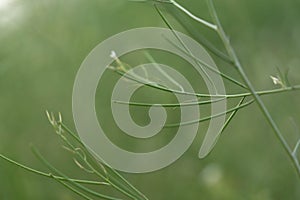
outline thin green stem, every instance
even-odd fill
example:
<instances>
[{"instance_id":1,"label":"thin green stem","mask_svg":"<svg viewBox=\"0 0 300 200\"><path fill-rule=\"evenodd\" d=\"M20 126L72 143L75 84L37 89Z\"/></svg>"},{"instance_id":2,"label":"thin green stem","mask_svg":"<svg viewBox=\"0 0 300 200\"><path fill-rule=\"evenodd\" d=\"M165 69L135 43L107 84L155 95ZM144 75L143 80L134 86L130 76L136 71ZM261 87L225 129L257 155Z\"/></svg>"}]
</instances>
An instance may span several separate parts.
<instances>
[{"instance_id":1,"label":"thin green stem","mask_svg":"<svg viewBox=\"0 0 300 200\"><path fill-rule=\"evenodd\" d=\"M70 181L67 182L69 182L73 185L85 192L96 197L99 197L108 200L121 200L120 198L116 198L112 197L102 194L101 194L90 189L75 182ZM32 150L35 156L50 169L59 175L63 177L65 177L69 180L69 178L57 169L50 164L40 153L36 148L32 146Z\"/></svg>"},{"instance_id":2,"label":"thin green stem","mask_svg":"<svg viewBox=\"0 0 300 200\"><path fill-rule=\"evenodd\" d=\"M82 166L80 166L81 168L90 173L92 173L96 175L100 178L103 179L108 182L109 186L110 185L117 190L127 196L135 200L136 198L132 195L126 191L122 188L121 188L114 183L106 176L105 176L102 174L91 165L88 161L85 154L83 156L82 153L80 151L71 144L70 143L66 138L62 137L63 140L67 143L70 148L72 148L72 152L76 154L87 166L90 169L87 169ZM77 164L78 166L78 163Z\"/></svg>"},{"instance_id":3,"label":"thin green stem","mask_svg":"<svg viewBox=\"0 0 300 200\"><path fill-rule=\"evenodd\" d=\"M133 200L137 200L137 198L133 195L129 193L122 188L117 185L111 181L108 177L105 177L97 170L88 162L85 159L85 162L88 166L98 177L103 178L113 187L120 192L129 197L133 199Z\"/></svg>"},{"instance_id":4,"label":"thin green stem","mask_svg":"<svg viewBox=\"0 0 300 200\"><path fill-rule=\"evenodd\" d=\"M147 58L154 66L160 73L164 76L172 83L177 86L180 90L180 91L184 91L184 89L180 84L161 68L150 54L151 53L148 53L147 51L144 53Z\"/></svg>"},{"instance_id":5,"label":"thin green stem","mask_svg":"<svg viewBox=\"0 0 300 200\"><path fill-rule=\"evenodd\" d=\"M104 176L100 173L88 162L83 158L81 158L90 168L92 170L96 173L96 175L103 179L104 179L113 187L117 190L126 195L134 199L135 197L139 198L138 196L134 195L134 196L128 193L129 192L126 187L128 187L127 186L133 190L139 195L143 198L147 200L147 199L144 194L143 194L139 191L131 184L127 181L125 182L126 186L123 185L119 180L115 179L114 179L118 185L112 182L113 181ZM59 122L63 129L80 144L84 147L87 148L77 135L72 131L64 124L61 122ZM121 179L122 181L126 180L113 169L106 164L105 163L103 164L107 165L116 175L117 173L119 178L122 177ZM91 158L96 159L94 156L90 156ZM119 185L120 185L124 186L122 189ZM102 160L101 162L103 162ZM125 191L126 190L128 191Z\"/></svg>"},{"instance_id":6,"label":"thin green stem","mask_svg":"<svg viewBox=\"0 0 300 200\"><path fill-rule=\"evenodd\" d=\"M208 64L200 59L188 53L183 49L179 47L171 41L169 40L172 45L173 45L183 53L187 55L188 56L192 57L194 59L198 62L205 66L205 67L213 72L218 74L229 81L245 89L249 89L242 83L241 83L233 78L221 72Z\"/></svg>"},{"instance_id":7,"label":"thin green stem","mask_svg":"<svg viewBox=\"0 0 300 200\"><path fill-rule=\"evenodd\" d=\"M218 92L215 85L213 80L211 78L203 68L203 67L200 62L196 61L198 60L193 58L195 57L192 53L188 47L178 35L174 29L173 29L171 25L164 16L162 12L161 13L159 9L155 4L155 7L157 11L162 18L166 24L170 29L176 38L180 43L183 48L188 54L192 55L192 57L198 66L199 68L203 73L208 81L213 87L215 92L218 93Z\"/></svg>"},{"instance_id":8,"label":"thin green stem","mask_svg":"<svg viewBox=\"0 0 300 200\"><path fill-rule=\"evenodd\" d=\"M203 118L190 121L178 123L170 124L165 125L164 127L168 128L171 127L175 127L189 125L206 121L211 120L211 119L219 117L227 114L238 110L247 106L248 106L254 102L254 100L251 100L247 102L230 109L229 109L224 112L219 113L214 115L208 116Z\"/></svg>"},{"instance_id":9,"label":"thin green stem","mask_svg":"<svg viewBox=\"0 0 300 200\"><path fill-rule=\"evenodd\" d=\"M231 121L239 110L240 109L235 109L230 115L220 130L216 136L215 134L214 143L212 144L209 143L208 146L204 139L203 143L199 151L199 153L198 155L200 159L205 157L208 156L217 142L219 138ZM237 106L235 107L238 107L242 105L246 97L243 97L239 102Z\"/></svg>"},{"instance_id":10,"label":"thin green stem","mask_svg":"<svg viewBox=\"0 0 300 200\"><path fill-rule=\"evenodd\" d=\"M296 156L298 150L300 145L300 139L299 139L296 144L292 153L294 155L292 156Z\"/></svg>"},{"instance_id":11,"label":"thin green stem","mask_svg":"<svg viewBox=\"0 0 300 200\"><path fill-rule=\"evenodd\" d=\"M231 121L237 113L239 110L240 109L237 109L233 111L226 121L222 128L220 132L223 132L227 127ZM243 105L243 103L246 97L243 97L240 101L238 105L236 106L238 107L242 105Z\"/></svg>"},{"instance_id":12,"label":"thin green stem","mask_svg":"<svg viewBox=\"0 0 300 200\"><path fill-rule=\"evenodd\" d=\"M65 181L70 181L79 183L83 184L98 185L109 185L108 183L104 182L92 181L88 180L72 179L67 179L63 177L57 176L51 176L51 174L43 172L40 171L29 167L22 164L7 157L1 154L0 153L0 158L1 158L6 161L23 169L29 172L34 173L38 175L43 176L49 178L54 178L58 180Z\"/></svg>"},{"instance_id":13,"label":"thin green stem","mask_svg":"<svg viewBox=\"0 0 300 200\"><path fill-rule=\"evenodd\" d=\"M200 23L206 26L211 29L216 30L217 30L217 26L216 25L209 22L196 16L189 11L185 8L179 4L174 0L169 0L172 4L180 10L182 11L190 17Z\"/></svg>"},{"instance_id":14,"label":"thin green stem","mask_svg":"<svg viewBox=\"0 0 300 200\"><path fill-rule=\"evenodd\" d=\"M172 26L164 15L156 5L154 5L156 9L156 10L165 23L168 27L173 33L177 39L181 44L184 47L182 48L180 47L172 41L167 38L165 39L167 40L176 48L186 55L190 57L196 61L198 65L198 61L200 64L200 65L204 65L206 68L219 75L237 85L245 89L247 87L241 83L227 75L221 72L214 67L211 66L205 62L198 58L193 55L188 49L184 43L178 35Z\"/></svg>"},{"instance_id":15,"label":"thin green stem","mask_svg":"<svg viewBox=\"0 0 300 200\"><path fill-rule=\"evenodd\" d=\"M151 2L164 3L171 4L177 8L191 18L207 27L216 31L217 27L216 25L209 22L203 19L198 17L193 14L188 10L174 0L167 0L165 1L161 0L132 0L130 1L137 2Z\"/></svg>"},{"instance_id":16,"label":"thin green stem","mask_svg":"<svg viewBox=\"0 0 300 200\"><path fill-rule=\"evenodd\" d=\"M141 192L128 181L114 169L112 168L110 168L110 169L114 174L128 185L129 187L143 198L146 200L148 200L148 198Z\"/></svg>"},{"instance_id":17,"label":"thin green stem","mask_svg":"<svg viewBox=\"0 0 300 200\"><path fill-rule=\"evenodd\" d=\"M139 77L135 77L118 70L114 70L116 73L129 79L149 87L172 93L175 93L185 95L190 95L200 97L205 97L209 98L213 97L228 98L238 98L246 96L252 96L251 92L240 93L234 94L215 94L217 95L209 94L197 93L182 91L175 90L156 84L154 84L148 81L140 80L140 78ZM300 90L300 85L297 85L293 86L275 89L258 91L255 93L258 95L267 95L272 94L279 93L296 90Z\"/></svg>"},{"instance_id":18,"label":"thin green stem","mask_svg":"<svg viewBox=\"0 0 300 200\"><path fill-rule=\"evenodd\" d=\"M72 191L85 199L89 200L93 200L93 199L89 197L80 191L76 189L64 182L59 179L55 178L57 177L55 176L51 174L50 173L51 178L52 178L57 181L57 182L61 184L68 189Z\"/></svg>"},{"instance_id":19,"label":"thin green stem","mask_svg":"<svg viewBox=\"0 0 300 200\"><path fill-rule=\"evenodd\" d=\"M74 160L77 165L81 168L85 170L86 172L95 174L101 178L102 179L106 180L108 184L125 195L132 198L132 199L136 199L130 192L128 193L124 188L120 187L113 182L109 179L108 178L106 170L102 164L101 165L101 167L103 171L106 175L106 177L97 171L88 161L85 151L87 151L89 152L87 152L90 158L94 161L95 157L90 154L89 150L87 149L88 147L84 145L77 135L74 133L66 126L62 123L62 118L60 113L58 114L59 118L60 119L56 120L52 112L51 115L47 110L46 112L47 116L50 122L54 128L56 132L67 145L66 149L75 154L85 163L89 169L86 168L82 165L76 160ZM65 132L68 133L74 139L86 150L83 150L74 146L63 133ZM118 183L120 181L116 180L117 184ZM96 163L98 165L101 163Z\"/></svg>"},{"instance_id":20,"label":"thin green stem","mask_svg":"<svg viewBox=\"0 0 300 200\"><path fill-rule=\"evenodd\" d=\"M144 107L161 107L159 106L168 107L175 107L188 106L201 105L205 105L215 103L227 99L225 98L221 98L217 99L205 101L194 102L182 103L158 104L149 103L133 102L129 102L123 101L113 100L113 103L128 105Z\"/></svg>"},{"instance_id":21,"label":"thin green stem","mask_svg":"<svg viewBox=\"0 0 300 200\"><path fill-rule=\"evenodd\" d=\"M231 45L230 42L225 33L218 17L214 6L212 0L207 0L211 15L214 21L217 26L217 31L226 48L228 53L234 62L234 65L238 71L243 80L251 92L252 95L257 103L258 106L267 120L268 122L271 126L275 134L286 151L295 167L299 176L300 176L300 169L298 161L292 154L292 151L289 146L287 142L284 138L280 130L267 109L259 95L254 88L252 84L248 78L235 52L235 51Z\"/></svg>"},{"instance_id":22,"label":"thin green stem","mask_svg":"<svg viewBox=\"0 0 300 200\"><path fill-rule=\"evenodd\" d=\"M225 54L217 48L198 31L199 30L195 28L193 24L191 24L188 20L184 20L184 17L181 12L178 12L178 10L170 6L166 6L166 4L164 7L171 15L175 17L177 21L181 24L183 28L185 28L192 37L200 43L207 49L212 53L227 63L231 64L233 63L231 59Z\"/></svg>"}]
</instances>

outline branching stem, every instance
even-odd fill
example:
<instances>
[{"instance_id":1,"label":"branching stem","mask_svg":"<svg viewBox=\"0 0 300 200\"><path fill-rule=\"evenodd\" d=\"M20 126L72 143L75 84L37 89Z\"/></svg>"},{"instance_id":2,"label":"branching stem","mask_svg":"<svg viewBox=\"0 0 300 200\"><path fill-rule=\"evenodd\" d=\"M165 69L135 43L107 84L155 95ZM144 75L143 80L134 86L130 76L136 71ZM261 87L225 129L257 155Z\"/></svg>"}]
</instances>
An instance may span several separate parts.
<instances>
[{"instance_id":1,"label":"branching stem","mask_svg":"<svg viewBox=\"0 0 300 200\"><path fill-rule=\"evenodd\" d=\"M248 78L237 56L235 51L232 46L231 47L230 41L226 35L222 26L219 19L214 6L212 0L207 0L211 15L215 24L217 25L217 30L216 30L220 37L229 55L232 59L234 61L234 65L237 70L245 83L249 89L258 106L267 120L268 121L277 137L289 156L293 163L296 169L299 176L300 176L300 169L298 161L293 155L293 153L287 142L283 136L279 128L273 119L263 102L258 93L254 88L252 84Z\"/></svg>"},{"instance_id":2,"label":"branching stem","mask_svg":"<svg viewBox=\"0 0 300 200\"><path fill-rule=\"evenodd\" d=\"M23 169L29 172L34 173L38 175L45 176L43 177L53 178L57 180L64 181L70 181L83 184L100 185L109 185L108 183L104 182L92 181L88 180L72 179L67 179L63 177L58 176L54 176L50 173L41 172L41 171L31 168L22 164L7 157L1 154L0 153L0 158L6 161Z\"/></svg>"}]
</instances>

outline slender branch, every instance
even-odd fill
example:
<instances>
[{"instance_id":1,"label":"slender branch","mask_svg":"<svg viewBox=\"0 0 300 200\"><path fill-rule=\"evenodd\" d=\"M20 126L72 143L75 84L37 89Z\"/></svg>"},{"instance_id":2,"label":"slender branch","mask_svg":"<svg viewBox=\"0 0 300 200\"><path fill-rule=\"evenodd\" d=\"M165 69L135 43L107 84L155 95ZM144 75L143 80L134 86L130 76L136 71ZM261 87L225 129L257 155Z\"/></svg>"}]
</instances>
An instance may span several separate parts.
<instances>
[{"instance_id":1,"label":"slender branch","mask_svg":"<svg viewBox=\"0 0 300 200\"><path fill-rule=\"evenodd\" d=\"M80 148L76 148L62 135L60 135L64 142L71 148L71 152L72 152L78 156L85 164L89 169L84 168L81 164L77 163L81 169L83 169L87 172L92 173L96 175L100 178L103 179L108 182L109 186L110 185L117 190L127 196L130 197L135 200L136 198L131 194L126 191L125 190L114 183L106 176L105 176L102 174L96 169L95 169L87 159L86 154ZM105 174L106 173L104 167L102 167L102 168ZM77 137L76 135L72 133L73 137ZM80 150L82 151L77 151ZM78 139L79 141L79 138Z\"/></svg>"},{"instance_id":2,"label":"slender branch","mask_svg":"<svg viewBox=\"0 0 300 200\"><path fill-rule=\"evenodd\" d=\"M110 169L113 173L114 174L120 179L128 185L126 186L130 186L129 187L143 198L146 200L149 200L146 196L135 187L121 175L120 174L120 173L115 170L116 169L111 168Z\"/></svg>"},{"instance_id":3,"label":"slender branch","mask_svg":"<svg viewBox=\"0 0 300 200\"><path fill-rule=\"evenodd\" d=\"M95 174L101 178L103 178L108 182L109 182L110 185L120 192L129 197L133 199L133 200L137 200L137 198L133 195L129 193L122 188L117 185L111 181L108 177L105 178L100 172L93 167L90 163L85 160L85 162L88 166Z\"/></svg>"},{"instance_id":4,"label":"slender branch","mask_svg":"<svg viewBox=\"0 0 300 200\"><path fill-rule=\"evenodd\" d=\"M95 195L93 196L98 197L108 200L120 200L122 199L112 197L102 194L101 194L90 189L75 182L69 181L70 183L71 184L91 195ZM50 164L40 153L36 148L32 146L32 150L35 156L42 162L50 169L54 171L56 173L63 177L66 177L68 179L66 175L65 175L57 169Z\"/></svg>"},{"instance_id":5,"label":"slender branch","mask_svg":"<svg viewBox=\"0 0 300 200\"><path fill-rule=\"evenodd\" d=\"M180 88L180 91L184 91L184 89L180 84L161 68L150 54L150 52L149 54L146 50L145 55L147 58L154 66L160 73L168 79L168 80L179 88Z\"/></svg>"},{"instance_id":6,"label":"slender branch","mask_svg":"<svg viewBox=\"0 0 300 200\"><path fill-rule=\"evenodd\" d=\"M268 122L271 126L275 134L286 151L295 167L299 176L300 176L300 169L298 161L292 154L292 151L289 146L287 142L284 138L280 130L267 109L259 95L254 88L252 84L248 78L235 52L235 51L231 45L229 40L225 33L218 17L214 6L212 0L207 0L211 15L214 21L217 26L217 31L226 48L228 53L234 62L234 65L247 86L248 87L258 106L267 120Z\"/></svg>"},{"instance_id":7,"label":"slender branch","mask_svg":"<svg viewBox=\"0 0 300 200\"><path fill-rule=\"evenodd\" d=\"M193 14L188 10L174 0L130 0L128 1L137 2L150 2L165 3L174 5L177 8L196 21L211 29L215 30L217 29L216 25L209 22L203 19L198 17Z\"/></svg>"},{"instance_id":8,"label":"slender branch","mask_svg":"<svg viewBox=\"0 0 300 200\"><path fill-rule=\"evenodd\" d=\"M178 36L176 32L172 26L164 15L156 5L154 5L156 9L156 10L165 23L169 28L175 36L179 41L183 47L183 48L180 47L172 41L167 38L165 39L167 40L176 48L186 55L190 57L196 61L198 64L198 62L202 65L203 65L208 69L215 73L219 74L221 76L226 79L243 88L246 88L245 85L244 85L236 80L225 74L216 69L200 59L196 57L192 54L188 50L186 46L179 36Z\"/></svg>"},{"instance_id":9,"label":"slender branch","mask_svg":"<svg viewBox=\"0 0 300 200\"><path fill-rule=\"evenodd\" d=\"M181 12L177 12L179 11L175 8L170 6L165 6L164 4L164 7L171 15L175 17L178 22L180 23L183 28L187 30L190 35L212 53L224 61L230 64L232 64L233 63L229 56L225 54L217 48L204 36L195 28L193 24L190 23L190 21L184 19ZM163 5L163 3L159 1L160 5Z\"/></svg>"},{"instance_id":10,"label":"slender branch","mask_svg":"<svg viewBox=\"0 0 300 200\"><path fill-rule=\"evenodd\" d=\"M131 75L125 73L125 72L113 69L116 73L129 79L142 84L149 87L172 93L174 93L186 95L190 95L200 97L205 97L212 98L210 97L230 98L238 98L246 96L253 96L251 92L232 94L217 94L215 95L211 94L197 93L182 91L175 90L156 84L154 84L150 82L145 80L141 80L141 78L139 77L135 77ZM259 95L267 95L272 94L279 93L296 90L300 90L300 85L296 85L294 86L286 87L277 89L267 90L257 91L256 94Z\"/></svg>"},{"instance_id":11,"label":"slender branch","mask_svg":"<svg viewBox=\"0 0 300 200\"><path fill-rule=\"evenodd\" d=\"M226 129L230 122L237 113L239 110L240 109L237 109L233 111L226 121L221 130L222 133L225 129ZM240 101L237 106L238 107L242 105L243 105L243 103L246 97L243 97Z\"/></svg>"},{"instance_id":12,"label":"slender branch","mask_svg":"<svg viewBox=\"0 0 300 200\"><path fill-rule=\"evenodd\" d=\"M218 102L227 99L225 98L221 98L217 99L205 101L194 102L182 103L158 104L149 103L133 102L130 101L130 102L123 101L113 100L113 103L128 105L136 106L147 107L161 107L159 106L168 107L177 107L186 106L203 105L210 104Z\"/></svg>"},{"instance_id":13,"label":"slender branch","mask_svg":"<svg viewBox=\"0 0 300 200\"><path fill-rule=\"evenodd\" d=\"M197 61L198 60L193 58L195 57L192 53L188 47L178 35L167 20L159 9L156 5L154 5L157 11L162 18L166 24L170 29L176 38L180 43L185 51L189 54L193 56L192 57L196 63L207 79L214 88L214 90L217 94L217 90L214 82L211 78L203 68L203 66Z\"/></svg>"},{"instance_id":14,"label":"slender branch","mask_svg":"<svg viewBox=\"0 0 300 200\"><path fill-rule=\"evenodd\" d=\"M300 145L300 139L299 139L296 144L292 153L293 156L296 156L298 150Z\"/></svg>"},{"instance_id":15,"label":"slender branch","mask_svg":"<svg viewBox=\"0 0 300 200\"><path fill-rule=\"evenodd\" d=\"M111 185L122 193L128 196L133 198L134 197L130 194L127 193L129 192L127 187L131 188L137 195L133 195L140 199L139 195L146 200L148 200L148 198L142 193L137 189L130 183L128 181L124 181L125 179L117 172L112 168L110 167L105 163L104 164L108 166L111 171L118 176L118 178L125 182L126 186L123 185L119 180L115 179L113 180L116 181L116 184L112 182L113 181L109 179L98 172L90 163L86 163L99 177L104 179ZM88 148L73 131L68 128L61 120L59 123L59 125L61 125L64 130L82 146L86 148ZM90 152L89 154L92 159L98 159L93 156L90 155ZM121 184L122 188L119 186L117 186ZM101 162L103 162L102 160ZM117 183L118 185L116 185ZM139 196L137 196L138 194Z\"/></svg>"},{"instance_id":16,"label":"slender branch","mask_svg":"<svg viewBox=\"0 0 300 200\"><path fill-rule=\"evenodd\" d=\"M138 195L140 194L135 194L128 190L128 187L130 188L132 187L127 185L127 186L123 187L124 186L119 180L115 179L114 178L114 182L108 178L109 173L108 175L107 171L103 165L97 161L96 165L101 167L102 170L105 174L105 176L100 172L96 169L93 166L88 160L90 157L91 161L95 161L96 157L90 153L91 149L83 143L77 135L71 131L68 127L63 124L61 114L59 113L58 117L58 121L55 117L53 113L48 113L50 112L46 111L46 114L50 122L54 128L56 132L67 145L66 149L73 153L81 159L89 169L86 168L77 161L76 164L81 168L85 170L86 172L95 174L106 181L111 186L120 192L129 197L130 197L135 200L141 199L142 198ZM81 149L72 144L64 134L66 132L81 145L84 150ZM120 185L116 185L115 182L118 184ZM59 172L58 170L55 171ZM121 184L122 187L120 187ZM144 196L141 197L144 198Z\"/></svg>"},{"instance_id":17,"label":"slender branch","mask_svg":"<svg viewBox=\"0 0 300 200\"><path fill-rule=\"evenodd\" d=\"M57 177L55 176L51 174L50 173L51 178L52 178L61 184L68 189L72 191L85 199L89 200L93 200L93 199L89 197L80 191L76 189L68 184L59 179L55 178Z\"/></svg>"},{"instance_id":18,"label":"slender branch","mask_svg":"<svg viewBox=\"0 0 300 200\"><path fill-rule=\"evenodd\" d=\"M165 125L164 127L175 127L189 125L206 121L210 120L210 119L219 117L227 114L238 110L247 106L248 106L254 102L254 100L251 100L245 103L241 104L233 108L229 109L224 112L219 113L214 115L208 116L204 118L194 120L185 122L170 124Z\"/></svg>"},{"instance_id":19,"label":"slender branch","mask_svg":"<svg viewBox=\"0 0 300 200\"><path fill-rule=\"evenodd\" d=\"M206 144L204 139L204 141L199 151L199 153L198 155L200 159L205 157L208 156L217 142L219 138L224 131L227 127L231 121L237 113L239 110L240 109L235 109L230 115L226 121L223 125L218 134L215 136L214 143L212 146L210 143L208 147ZM242 105L246 97L243 97L239 102L237 106L238 107Z\"/></svg>"},{"instance_id":20,"label":"slender branch","mask_svg":"<svg viewBox=\"0 0 300 200\"><path fill-rule=\"evenodd\" d=\"M70 181L79 183L83 184L100 185L109 185L108 183L104 182L92 181L88 180L72 179L67 179L63 177L57 176L53 176L52 174L43 172L37 170L24 165L9 158L1 154L0 153L0 158L1 158L6 161L23 169L29 172L34 173L38 175L39 175L50 178L55 178L57 180L66 181Z\"/></svg>"},{"instance_id":21,"label":"slender branch","mask_svg":"<svg viewBox=\"0 0 300 200\"><path fill-rule=\"evenodd\" d=\"M177 46L179 45L173 44L175 43L169 40L171 44L181 51L181 52L194 59L198 62L205 66L205 67L213 72L218 74L229 81L245 89L249 89L242 83L241 83L233 78L219 71L205 62L198 58L188 53L183 49L179 47Z\"/></svg>"},{"instance_id":22,"label":"slender branch","mask_svg":"<svg viewBox=\"0 0 300 200\"><path fill-rule=\"evenodd\" d=\"M216 25L209 22L196 16L189 11L185 8L179 4L174 0L170 0L171 3L176 7L182 11L190 17L200 23L208 27L209 28L214 29L212 30L217 30L217 26Z\"/></svg>"}]
</instances>

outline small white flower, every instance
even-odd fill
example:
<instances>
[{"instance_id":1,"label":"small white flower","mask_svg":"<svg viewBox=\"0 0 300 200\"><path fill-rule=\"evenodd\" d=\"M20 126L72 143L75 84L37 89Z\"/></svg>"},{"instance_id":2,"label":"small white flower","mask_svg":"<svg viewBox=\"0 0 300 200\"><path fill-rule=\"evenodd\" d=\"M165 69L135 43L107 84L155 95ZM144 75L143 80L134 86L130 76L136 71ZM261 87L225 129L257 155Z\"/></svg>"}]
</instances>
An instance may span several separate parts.
<instances>
[{"instance_id":1,"label":"small white flower","mask_svg":"<svg viewBox=\"0 0 300 200\"><path fill-rule=\"evenodd\" d=\"M110 57L116 60L117 59L117 55L115 51L111 51Z\"/></svg>"},{"instance_id":2,"label":"small white flower","mask_svg":"<svg viewBox=\"0 0 300 200\"><path fill-rule=\"evenodd\" d=\"M277 77L271 76L270 77L275 85L282 85L282 81Z\"/></svg>"}]
</instances>

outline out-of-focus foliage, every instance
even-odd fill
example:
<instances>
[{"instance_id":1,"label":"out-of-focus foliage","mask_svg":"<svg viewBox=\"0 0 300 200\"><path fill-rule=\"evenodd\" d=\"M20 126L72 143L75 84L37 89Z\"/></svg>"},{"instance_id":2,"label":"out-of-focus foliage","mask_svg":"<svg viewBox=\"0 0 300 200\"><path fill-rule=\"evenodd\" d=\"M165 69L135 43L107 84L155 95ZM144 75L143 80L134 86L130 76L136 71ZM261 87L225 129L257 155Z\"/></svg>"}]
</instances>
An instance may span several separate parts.
<instances>
[{"instance_id":1,"label":"out-of-focus foliage","mask_svg":"<svg viewBox=\"0 0 300 200\"><path fill-rule=\"evenodd\" d=\"M131 28L150 26L165 26L151 5L117 0L0 0L0 152L24 163L42 169L41 164L33 157L28 144L35 143L53 163L73 177L89 178L72 161L71 156L60 147L59 139L55 135L44 114L45 109L63 112L65 123L73 127L71 100L73 81L81 63L88 53L100 42L112 35ZM173 165L157 172L146 174L125 176L151 199L160 200L170 199L249 200L300 199L300 182L288 158L256 106L253 105L239 113L222 136L214 151L205 160L198 160L197 155L204 131L199 130L199 136L191 148ZM275 88L269 76L277 74L276 67L283 70L290 69L289 79L293 83L300 83L300 1L296 0L281 1L277 0L230 0L224 1L216 0L215 4L225 28L244 65L249 76L257 89ZM0 200L39 199L49 200L56 199L79 199L76 195L50 180L26 172L0 160ZM293 118L297 125L300 121L299 91L264 97L265 102L291 145L294 145L299 135L290 118ZM179 1L194 13L209 20L207 8L204 1ZM115 125L105 118L109 111L106 106L99 103L97 109L99 116L103 118L106 127L116 131ZM200 30L214 43L220 43L211 32L199 26ZM109 99L109 90L102 86L103 91L97 94L97 100ZM127 62L137 64L143 61L138 54L127 57ZM221 65L219 69L233 75L237 75L231 67ZM146 116L147 109L133 110L139 116ZM113 83L110 78L103 83L110 89ZM128 146L127 142L117 141L121 146ZM115 80L119 77L108 73Z\"/></svg>"}]
</instances>

